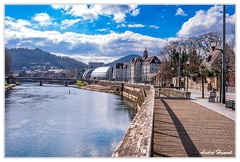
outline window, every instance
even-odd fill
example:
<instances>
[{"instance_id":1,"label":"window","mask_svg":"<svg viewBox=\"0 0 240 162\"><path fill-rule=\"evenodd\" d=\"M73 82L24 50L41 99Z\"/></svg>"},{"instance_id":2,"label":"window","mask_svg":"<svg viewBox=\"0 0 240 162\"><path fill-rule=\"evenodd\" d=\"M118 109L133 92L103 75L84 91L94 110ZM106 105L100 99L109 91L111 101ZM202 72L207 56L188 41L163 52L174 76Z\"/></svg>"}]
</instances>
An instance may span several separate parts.
<instances>
[{"instance_id":1,"label":"window","mask_svg":"<svg viewBox=\"0 0 240 162\"><path fill-rule=\"evenodd\" d=\"M211 60L212 56L213 55L209 55L206 59L207 63L208 62Z\"/></svg>"}]
</instances>

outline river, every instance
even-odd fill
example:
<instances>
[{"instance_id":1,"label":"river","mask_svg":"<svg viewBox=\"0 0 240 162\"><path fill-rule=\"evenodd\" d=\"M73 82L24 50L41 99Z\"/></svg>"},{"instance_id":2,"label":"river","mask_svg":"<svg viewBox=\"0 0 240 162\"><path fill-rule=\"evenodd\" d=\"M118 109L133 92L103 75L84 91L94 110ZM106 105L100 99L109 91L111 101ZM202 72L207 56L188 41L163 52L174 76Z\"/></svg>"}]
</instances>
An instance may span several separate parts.
<instances>
[{"instance_id":1,"label":"river","mask_svg":"<svg viewBox=\"0 0 240 162\"><path fill-rule=\"evenodd\" d=\"M73 87L66 87L62 85L57 85L43 84L43 86L39 86L39 83L24 83L5 93L5 157L110 157L123 137L131 122L136 112L118 95L107 93L83 90Z\"/></svg>"}]
</instances>

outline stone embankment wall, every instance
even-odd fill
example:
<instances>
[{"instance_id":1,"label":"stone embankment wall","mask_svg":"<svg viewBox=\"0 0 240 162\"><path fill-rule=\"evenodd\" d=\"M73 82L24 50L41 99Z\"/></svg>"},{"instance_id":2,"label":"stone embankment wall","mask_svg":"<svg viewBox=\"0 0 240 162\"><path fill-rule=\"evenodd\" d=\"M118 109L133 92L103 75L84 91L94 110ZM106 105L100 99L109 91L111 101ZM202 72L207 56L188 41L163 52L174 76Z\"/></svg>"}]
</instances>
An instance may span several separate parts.
<instances>
[{"instance_id":1,"label":"stone embankment wall","mask_svg":"<svg viewBox=\"0 0 240 162\"><path fill-rule=\"evenodd\" d=\"M152 129L153 131L153 121L154 99L155 89L151 86L147 91L146 96L147 96L139 109L129 128L120 142L118 146L112 155L112 157L150 157L151 153ZM126 92L123 92L127 94L127 90L130 90L129 86L124 87ZM141 93L136 91L134 92L136 92L134 96L138 93Z\"/></svg>"},{"instance_id":2,"label":"stone embankment wall","mask_svg":"<svg viewBox=\"0 0 240 162\"><path fill-rule=\"evenodd\" d=\"M180 90L169 88L161 88L161 90L160 94L161 94L168 97L172 97L181 98L190 99L191 97L191 92L188 92Z\"/></svg>"}]
</instances>

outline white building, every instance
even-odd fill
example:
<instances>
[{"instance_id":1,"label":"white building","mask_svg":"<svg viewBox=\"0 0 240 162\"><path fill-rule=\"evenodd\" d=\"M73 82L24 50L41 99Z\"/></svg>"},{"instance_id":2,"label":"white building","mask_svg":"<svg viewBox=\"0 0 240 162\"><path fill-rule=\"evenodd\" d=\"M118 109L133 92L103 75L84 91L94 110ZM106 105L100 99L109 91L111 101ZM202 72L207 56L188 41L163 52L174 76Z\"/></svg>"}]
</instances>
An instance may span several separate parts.
<instances>
[{"instance_id":1,"label":"white building","mask_svg":"<svg viewBox=\"0 0 240 162\"><path fill-rule=\"evenodd\" d=\"M91 74L91 79L94 80L111 80L112 78L112 71L113 71L111 66L106 66L108 67L99 67L93 70Z\"/></svg>"},{"instance_id":2,"label":"white building","mask_svg":"<svg viewBox=\"0 0 240 162\"><path fill-rule=\"evenodd\" d=\"M133 58L130 62L130 77L129 82L132 83L140 83L141 81L141 77L142 67L141 69L142 59L140 58Z\"/></svg>"},{"instance_id":3,"label":"white building","mask_svg":"<svg viewBox=\"0 0 240 162\"><path fill-rule=\"evenodd\" d=\"M141 58L133 58L130 62L130 75L129 82L132 83L138 83L143 82L145 83L150 81L149 79L149 75L157 72L159 67L161 63L159 59L155 56L148 57L148 53L146 49L145 49L143 53L143 57Z\"/></svg>"},{"instance_id":4,"label":"white building","mask_svg":"<svg viewBox=\"0 0 240 162\"><path fill-rule=\"evenodd\" d=\"M91 73L93 72L94 68L89 68L91 69L86 70L83 74L82 78L86 80L89 80L91 77Z\"/></svg>"},{"instance_id":5,"label":"white building","mask_svg":"<svg viewBox=\"0 0 240 162\"><path fill-rule=\"evenodd\" d=\"M113 79L116 81L123 81L123 63L119 63L115 64L115 66L113 68Z\"/></svg>"},{"instance_id":6,"label":"white building","mask_svg":"<svg viewBox=\"0 0 240 162\"><path fill-rule=\"evenodd\" d=\"M143 59L142 66L142 82L148 82L150 81L149 76L150 74L157 73L158 70L160 65L160 60L155 56L150 56L152 57L147 57L144 61Z\"/></svg>"},{"instance_id":7,"label":"white building","mask_svg":"<svg viewBox=\"0 0 240 162\"><path fill-rule=\"evenodd\" d=\"M128 81L129 76L128 71L128 67L129 63L117 63L113 68L113 79L116 81Z\"/></svg>"}]
</instances>

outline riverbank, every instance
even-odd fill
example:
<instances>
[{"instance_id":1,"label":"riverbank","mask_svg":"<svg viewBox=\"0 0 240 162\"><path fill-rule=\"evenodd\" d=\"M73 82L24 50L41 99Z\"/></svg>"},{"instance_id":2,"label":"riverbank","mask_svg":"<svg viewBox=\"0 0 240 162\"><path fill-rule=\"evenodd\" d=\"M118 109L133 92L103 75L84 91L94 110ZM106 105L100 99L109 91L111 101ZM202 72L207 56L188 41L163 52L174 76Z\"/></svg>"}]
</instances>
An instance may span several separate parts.
<instances>
[{"instance_id":1,"label":"riverbank","mask_svg":"<svg viewBox=\"0 0 240 162\"><path fill-rule=\"evenodd\" d=\"M5 91L9 90L10 89L11 89L17 85L15 84L10 84L6 86L5 87Z\"/></svg>"},{"instance_id":2,"label":"riverbank","mask_svg":"<svg viewBox=\"0 0 240 162\"><path fill-rule=\"evenodd\" d=\"M90 84L83 86L78 87L81 89L96 91L100 92L104 92L118 94L120 95L121 91L122 83L113 82L107 81L98 81L98 82L94 84Z\"/></svg>"}]
</instances>

